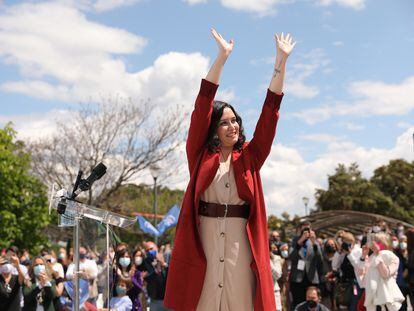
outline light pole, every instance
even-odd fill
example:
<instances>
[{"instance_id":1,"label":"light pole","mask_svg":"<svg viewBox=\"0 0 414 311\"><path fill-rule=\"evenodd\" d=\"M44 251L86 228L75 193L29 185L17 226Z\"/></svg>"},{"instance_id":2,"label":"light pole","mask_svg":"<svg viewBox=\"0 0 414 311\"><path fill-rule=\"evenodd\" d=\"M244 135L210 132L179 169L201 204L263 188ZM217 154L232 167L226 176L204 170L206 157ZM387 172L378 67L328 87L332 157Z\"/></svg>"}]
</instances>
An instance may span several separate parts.
<instances>
[{"instance_id":1,"label":"light pole","mask_svg":"<svg viewBox=\"0 0 414 311\"><path fill-rule=\"evenodd\" d=\"M155 228L157 225L157 184L156 184L158 176L159 176L160 168L160 167L154 164L150 166L150 171L154 181L153 192L153 203L154 223ZM155 239L155 243L158 247L158 238L156 235Z\"/></svg>"},{"instance_id":2,"label":"light pole","mask_svg":"<svg viewBox=\"0 0 414 311\"><path fill-rule=\"evenodd\" d=\"M303 197L302 199L305 206L305 215L308 216L308 210L307 206L308 208L309 198L307 197Z\"/></svg>"}]
</instances>

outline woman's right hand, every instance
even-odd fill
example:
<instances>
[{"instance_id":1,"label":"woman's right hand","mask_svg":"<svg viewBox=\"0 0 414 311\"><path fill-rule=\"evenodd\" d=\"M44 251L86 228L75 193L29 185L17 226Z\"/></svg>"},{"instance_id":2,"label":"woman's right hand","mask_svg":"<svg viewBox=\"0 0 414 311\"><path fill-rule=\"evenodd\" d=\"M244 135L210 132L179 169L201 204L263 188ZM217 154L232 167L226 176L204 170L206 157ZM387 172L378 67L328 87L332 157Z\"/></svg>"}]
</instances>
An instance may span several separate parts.
<instances>
[{"instance_id":1,"label":"woman's right hand","mask_svg":"<svg viewBox=\"0 0 414 311\"><path fill-rule=\"evenodd\" d=\"M38 277L40 285L43 287L47 283L48 279L46 273L42 272L41 272Z\"/></svg>"},{"instance_id":2,"label":"woman's right hand","mask_svg":"<svg viewBox=\"0 0 414 311\"><path fill-rule=\"evenodd\" d=\"M221 34L217 32L213 27L211 30L211 32L214 38L215 39L219 49L219 54L220 54L227 57L230 55L233 49L234 45L234 41L231 39L230 41L226 41L222 36Z\"/></svg>"}]
</instances>

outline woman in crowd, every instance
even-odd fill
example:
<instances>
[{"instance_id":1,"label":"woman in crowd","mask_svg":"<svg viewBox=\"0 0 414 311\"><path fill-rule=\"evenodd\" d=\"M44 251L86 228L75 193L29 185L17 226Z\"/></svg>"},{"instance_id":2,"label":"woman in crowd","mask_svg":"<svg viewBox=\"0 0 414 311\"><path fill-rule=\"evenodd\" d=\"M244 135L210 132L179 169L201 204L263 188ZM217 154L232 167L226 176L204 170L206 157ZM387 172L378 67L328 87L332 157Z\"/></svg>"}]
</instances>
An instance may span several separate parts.
<instances>
[{"instance_id":1,"label":"woman in crowd","mask_svg":"<svg viewBox=\"0 0 414 311\"><path fill-rule=\"evenodd\" d=\"M233 49L234 44L233 40L227 41L213 29L212 34L219 48L219 53L206 77L202 82L191 119L186 148L190 175L190 181L185 194L177 227L166 290L165 305L176 310L216 311L221 310L276 310L269 259L267 220L259 172L271 149L276 130L282 93L286 62L295 45L290 35L276 37L277 55L273 74L262 111L252 140L246 144L241 118L232 106L220 101L214 101L222 70Z\"/></svg>"},{"instance_id":2,"label":"woman in crowd","mask_svg":"<svg viewBox=\"0 0 414 311\"><path fill-rule=\"evenodd\" d=\"M332 268L336 273L334 274L337 279L335 294L336 298L336 304L339 309L340 306L348 308L346 309L352 311L358 310L357 309L358 302L362 292L357 280L354 267L352 263L352 256L351 254L355 245L355 239L352 233L348 232L342 232L340 238L341 243L337 252L338 256L335 255L335 257L332 262Z\"/></svg>"},{"instance_id":3,"label":"woman in crowd","mask_svg":"<svg viewBox=\"0 0 414 311\"><path fill-rule=\"evenodd\" d=\"M122 311L131 311L132 309L132 302L128 295L127 294L128 290L132 287L131 282L124 278L119 278L116 284L115 291L116 291L116 295L110 299L110 308L111 310Z\"/></svg>"},{"instance_id":4,"label":"woman in crowd","mask_svg":"<svg viewBox=\"0 0 414 311\"><path fill-rule=\"evenodd\" d=\"M364 276L365 290L365 300L364 305L368 311L373 311L377 310L377 307L385 307L389 311L395 311L399 310L404 300L404 298L396 282L396 277L399 265L399 259L390 249L390 240L388 235L384 232L380 232L372 235L368 242L368 247L363 247L362 255L360 259L362 263L365 263L361 272ZM368 257L369 248L372 250L372 255Z\"/></svg>"},{"instance_id":5,"label":"woman in crowd","mask_svg":"<svg viewBox=\"0 0 414 311\"><path fill-rule=\"evenodd\" d=\"M281 292L279 284L279 280L282 276L282 269L283 259L281 258L277 244L272 242L273 241L269 241L270 264L271 266L272 275L274 287L274 292L276 304L276 309L277 311L282 310L282 307Z\"/></svg>"},{"instance_id":6,"label":"woman in crowd","mask_svg":"<svg viewBox=\"0 0 414 311\"><path fill-rule=\"evenodd\" d=\"M327 238L324 244L323 250L322 271L322 276L323 274L321 285L320 287L321 291L322 303L330 309L332 310L336 310L335 297L334 298L335 283L336 279L337 279L333 273L332 262L336 252L337 252L337 246L334 238Z\"/></svg>"},{"instance_id":7,"label":"woman in crowd","mask_svg":"<svg viewBox=\"0 0 414 311\"><path fill-rule=\"evenodd\" d=\"M10 262L3 257L0 257L0 310L20 310L20 297L19 293L24 280L24 274L20 267L19 260L16 254L10 257ZM18 275L12 275L13 267L18 270Z\"/></svg>"},{"instance_id":8,"label":"woman in crowd","mask_svg":"<svg viewBox=\"0 0 414 311\"><path fill-rule=\"evenodd\" d=\"M23 311L36 311L40 309L46 311L55 311L54 300L57 295L55 280L53 279L51 270L50 270L49 266L43 257L39 256L34 259L31 267L29 270L29 275L30 279L25 280L23 287L24 303Z\"/></svg>"},{"instance_id":9,"label":"woman in crowd","mask_svg":"<svg viewBox=\"0 0 414 311\"><path fill-rule=\"evenodd\" d=\"M141 302L142 300L142 296L144 293L144 284L143 280L144 274L144 267L143 262L144 256L144 252L141 248L138 248L132 253L132 257L134 261L132 270L133 272L131 280L133 285L128 292L128 296L129 296L133 304L132 311L142 311L143 307Z\"/></svg>"}]
</instances>

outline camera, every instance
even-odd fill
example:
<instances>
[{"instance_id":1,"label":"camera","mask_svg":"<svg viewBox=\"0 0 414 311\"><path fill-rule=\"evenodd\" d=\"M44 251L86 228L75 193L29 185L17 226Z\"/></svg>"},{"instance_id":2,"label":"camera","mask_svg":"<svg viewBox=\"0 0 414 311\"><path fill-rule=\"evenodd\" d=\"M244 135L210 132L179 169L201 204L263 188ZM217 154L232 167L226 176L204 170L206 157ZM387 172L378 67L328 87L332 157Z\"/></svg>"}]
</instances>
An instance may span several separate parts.
<instances>
[{"instance_id":1,"label":"camera","mask_svg":"<svg viewBox=\"0 0 414 311\"><path fill-rule=\"evenodd\" d=\"M306 227L308 228L304 228L302 231L302 235L306 232L310 232L311 231L310 228Z\"/></svg>"}]
</instances>

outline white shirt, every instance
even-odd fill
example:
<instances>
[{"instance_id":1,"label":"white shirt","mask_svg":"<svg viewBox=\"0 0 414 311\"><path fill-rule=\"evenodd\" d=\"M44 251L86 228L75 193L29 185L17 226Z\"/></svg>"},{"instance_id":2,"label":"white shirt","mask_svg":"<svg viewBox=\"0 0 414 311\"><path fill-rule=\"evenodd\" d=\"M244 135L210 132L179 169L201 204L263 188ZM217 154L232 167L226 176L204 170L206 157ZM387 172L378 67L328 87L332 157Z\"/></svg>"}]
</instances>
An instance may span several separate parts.
<instances>
[{"instance_id":1,"label":"white shirt","mask_svg":"<svg viewBox=\"0 0 414 311\"><path fill-rule=\"evenodd\" d=\"M132 302L130 298L126 295L125 296L119 297L112 297L110 301L110 308L115 310L118 311L128 311L132 310Z\"/></svg>"},{"instance_id":2,"label":"white shirt","mask_svg":"<svg viewBox=\"0 0 414 311\"><path fill-rule=\"evenodd\" d=\"M357 281L360 288L364 288L364 286L361 273L359 273L361 268L362 270L365 264L363 260L362 262L360 259L362 255L362 249L359 245L355 244L351 251L347 256L348 259L352 265L353 266Z\"/></svg>"},{"instance_id":3,"label":"white shirt","mask_svg":"<svg viewBox=\"0 0 414 311\"><path fill-rule=\"evenodd\" d=\"M98 268L96 263L94 260L86 259L84 261L80 261L79 267L80 271L85 272L86 272L89 277L90 278L87 279L92 280L96 278L98 274ZM68 267L66 274L66 279L71 280L73 279L73 276L75 268L75 264L71 263Z\"/></svg>"}]
</instances>

